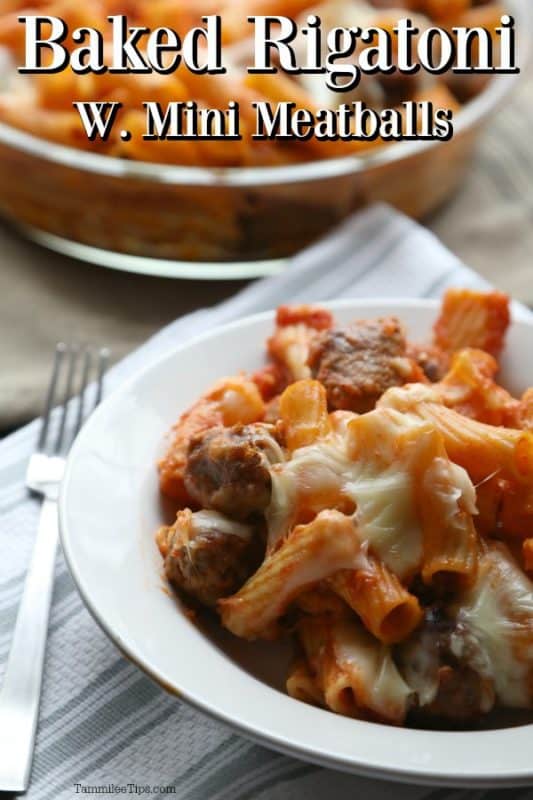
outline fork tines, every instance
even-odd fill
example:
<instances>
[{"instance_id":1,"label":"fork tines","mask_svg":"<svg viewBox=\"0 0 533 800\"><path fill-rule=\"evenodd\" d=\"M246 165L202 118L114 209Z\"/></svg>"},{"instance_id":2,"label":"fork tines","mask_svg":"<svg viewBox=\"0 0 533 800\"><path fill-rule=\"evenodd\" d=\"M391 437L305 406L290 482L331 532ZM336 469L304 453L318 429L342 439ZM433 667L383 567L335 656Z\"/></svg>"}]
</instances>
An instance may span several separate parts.
<instances>
[{"instance_id":1,"label":"fork tines","mask_svg":"<svg viewBox=\"0 0 533 800\"><path fill-rule=\"evenodd\" d=\"M80 429L86 416L98 405L102 398L104 377L109 361L109 350L103 347L94 352L90 347L60 342L56 345L52 374L46 397L43 419L37 449L41 452L48 451L57 456L66 452ZM57 428L52 433L51 428L55 426L55 416L52 412L57 405L58 419ZM94 386L89 385L94 381Z\"/></svg>"}]
</instances>

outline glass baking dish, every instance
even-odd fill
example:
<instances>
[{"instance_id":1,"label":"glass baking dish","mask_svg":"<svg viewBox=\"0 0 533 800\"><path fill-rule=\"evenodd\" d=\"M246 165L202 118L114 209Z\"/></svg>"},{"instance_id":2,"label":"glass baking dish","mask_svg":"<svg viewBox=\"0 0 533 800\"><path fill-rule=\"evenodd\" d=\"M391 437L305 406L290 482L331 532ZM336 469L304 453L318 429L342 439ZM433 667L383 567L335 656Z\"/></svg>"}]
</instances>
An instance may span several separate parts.
<instances>
[{"instance_id":1,"label":"glass baking dish","mask_svg":"<svg viewBox=\"0 0 533 800\"><path fill-rule=\"evenodd\" d=\"M328 231L351 212L374 202L387 202L415 218L421 218L442 204L461 182L484 124L513 88L519 75L499 75L455 117L455 136L448 142L401 142L361 155L288 166L221 169L177 166L129 161L79 150L48 142L0 123L0 214L19 225L26 233L48 247L103 266L164 276L208 279L256 277L283 269L285 259ZM509 3L520 31L520 64L525 65L533 32L533 9L529 0L515 0Z\"/></svg>"}]
</instances>

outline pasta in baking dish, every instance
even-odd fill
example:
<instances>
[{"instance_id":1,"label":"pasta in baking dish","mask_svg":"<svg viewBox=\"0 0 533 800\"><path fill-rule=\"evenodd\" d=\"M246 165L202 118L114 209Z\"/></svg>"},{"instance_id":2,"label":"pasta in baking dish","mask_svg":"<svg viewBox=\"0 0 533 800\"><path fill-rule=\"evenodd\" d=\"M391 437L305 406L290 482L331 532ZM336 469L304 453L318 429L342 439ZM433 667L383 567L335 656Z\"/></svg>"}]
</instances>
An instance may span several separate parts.
<instances>
[{"instance_id":1,"label":"pasta in baking dish","mask_svg":"<svg viewBox=\"0 0 533 800\"><path fill-rule=\"evenodd\" d=\"M326 87L323 74L249 74L246 67L253 62L253 40L247 16L287 15L302 26L310 14L319 16L326 27L379 26L391 31L398 19L408 14L422 32L432 23L450 30L453 26L482 27L491 32L499 26L506 8L496 0L364 0L131 0L92 0L82 3L71 0L2 0L0 7L0 74L0 120L47 140L128 159L165 163L223 167L274 166L356 154L362 150L384 145L386 141L300 139L296 141L263 141L252 138L256 128L253 102L292 102L316 115L318 109L336 109L341 102L365 101L374 110L397 107L405 116L404 101L427 102L455 112L483 89L490 76L481 74L440 76L425 74L366 76L357 89L340 94ZM181 37L206 15L221 15L226 74L203 76L181 68L173 74L76 74L69 69L54 74L16 75L15 65L24 62L24 28L17 19L23 13L55 16L64 20L72 30L82 26L105 32L107 16L126 13L131 26L170 27ZM240 104L241 139L229 139L145 141L146 115L142 102L158 102L165 108L170 102L195 102L199 110L226 107L231 100ZM123 105L108 140L88 140L72 101L119 102ZM10 68L2 69L2 51L9 56ZM122 128L133 134L129 140L120 136ZM499 47L499 38L494 34L494 48ZM306 46L302 37L302 52Z\"/></svg>"},{"instance_id":2,"label":"pasta in baking dish","mask_svg":"<svg viewBox=\"0 0 533 800\"><path fill-rule=\"evenodd\" d=\"M156 532L167 578L190 605L209 607L232 634L249 640L293 637L295 658L286 682L290 696L352 717L395 724L465 725L500 707L533 709L533 433L531 429L531 390L516 399L494 381L510 317L507 297L501 293L448 290L435 324L433 342L410 343L399 319L358 320L341 327L327 310L306 305L278 308L275 330L267 343L268 361L257 373L223 379L195 403L174 426L168 451L159 464L161 491L177 503L176 522Z\"/></svg>"}]
</instances>

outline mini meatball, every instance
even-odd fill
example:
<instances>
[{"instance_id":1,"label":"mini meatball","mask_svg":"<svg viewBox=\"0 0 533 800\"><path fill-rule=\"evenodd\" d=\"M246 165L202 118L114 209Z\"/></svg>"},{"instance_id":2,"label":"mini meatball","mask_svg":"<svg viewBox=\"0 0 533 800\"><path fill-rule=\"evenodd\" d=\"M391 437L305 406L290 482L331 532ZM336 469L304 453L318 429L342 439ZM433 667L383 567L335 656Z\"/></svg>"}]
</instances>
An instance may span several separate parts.
<instances>
[{"instance_id":1,"label":"mini meatball","mask_svg":"<svg viewBox=\"0 0 533 800\"><path fill-rule=\"evenodd\" d=\"M283 460L283 453L275 435L274 426L260 423L253 425L237 425L230 428L216 427L191 440L185 473L185 485L190 496L203 507L216 510L234 519L245 520L252 514L264 512L270 502L271 488L270 465Z\"/></svg>"},{"instance_id":2,"label":"mini meatball","mask_svg":"<svg viewBox=\"0 0 533 800\"><path fill-rule=\"evenodd\" d=\"M439 606L427 607L424 621L411 638L397 648L396 656L399 667L406 681L415 693L417 712L422 715L429 714L454 721L461 722L475 719L491 710L495 702L495 690L487 657L476 638Z\"/></svg>"},{"instance_id":3,"label":"mini meatball","mask_svg":"<svg viewBox=\"0 0 533 800\"><path fill-rule=\"evenodd\" d=\"M407 350L407 355L416 362L423 372L425 377L429 382L434 383L443 379L449 369L450 361L449 355L434 345L423 345L408 343Z\"/></svg>"},{"instance_id":4,"label":"mini meatball","mask_svg":"<svg viewBox=\"0 0 533 800\"><path fill-rule=\"evenodd\" d=\"M326 387L329 407L363 413L373 409L377 401L386 390L392 387L423 379L423 372L407 354L407 344L401 324L396 318L357 321L345 327L332 329L319 335L311 345L308 362L313 376Z\"/></svg>"},{"instance_id":5,"label":"mini meatball","mask_svg":"<svg viewBox=\"0 0 533 800\"><path fill-rule=\"evenodd\" d=\"M168 580L175 588L208 607L215 607L218 600L235 593L257 569L264 553L264 538L257 528L230 520L215 511L205 511L193 512L186 509L178 512L174 525L161 528L157 534L157 543L164 558L165 572Z\"/></svg>"},{"instance_id":6,"label":"mini meatball","mask_svg":"<svg viewBox=\"0 0 533 800\"><path fill-rule=\"evenodd\" d=\"M221 379L193 404L180 418L173 428L171 442L166 454L159 462L160 488L163 494L177 501L182 508L191 504L192 499L188 494L184 484L184 472L186 464L189 441L194 435L199 435L217 425L228 426L239 423L246 424L252 423L263 418L265 409L263 401L256 384L243 376Z\"/></svg>"}]
</instances>

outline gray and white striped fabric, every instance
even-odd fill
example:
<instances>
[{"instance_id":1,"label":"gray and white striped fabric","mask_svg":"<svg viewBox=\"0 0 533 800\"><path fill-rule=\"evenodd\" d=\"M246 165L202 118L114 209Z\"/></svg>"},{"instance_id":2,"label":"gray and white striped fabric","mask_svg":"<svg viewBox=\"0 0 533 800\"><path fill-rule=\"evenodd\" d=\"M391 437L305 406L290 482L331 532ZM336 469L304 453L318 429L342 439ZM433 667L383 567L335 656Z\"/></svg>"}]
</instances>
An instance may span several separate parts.
<instances>
[{"instance_id":1,"label":"gray and white striped fabric","mask_svg":"<svg viewBox=\"0 0 533 800\"><path fill-rule=\"evenodd\" d=\"M98 787L99 796L114 797L120 785L167 787L181 800L312 800L360 798L380 800L392 796L399 799L481 797L486 793L426 789L367 780L306 764L252 744L165 693L119 655L84 608L61 556L58 560L40 723L29 800L66 800L86 793L88 787ZM376 207L350 219L330 237L294 259L291 269L283 275L257 282L217 308L197 312L170 325L109 373L108 390L168 349L195 334L235 318L286 302L316 301L339 297L398 296L438 297L447 285L482 286L484 282L452 256L430 233L387 208ZM5 662L36 527L39 505L25 494L24 471L36 437L37 423L33 423L0 443L0 670ZM519 790L508 795L533 798L533 791ZM508 793L500 791L492 795L500 800Z\"/></svg>"}]
</instances>

